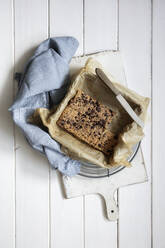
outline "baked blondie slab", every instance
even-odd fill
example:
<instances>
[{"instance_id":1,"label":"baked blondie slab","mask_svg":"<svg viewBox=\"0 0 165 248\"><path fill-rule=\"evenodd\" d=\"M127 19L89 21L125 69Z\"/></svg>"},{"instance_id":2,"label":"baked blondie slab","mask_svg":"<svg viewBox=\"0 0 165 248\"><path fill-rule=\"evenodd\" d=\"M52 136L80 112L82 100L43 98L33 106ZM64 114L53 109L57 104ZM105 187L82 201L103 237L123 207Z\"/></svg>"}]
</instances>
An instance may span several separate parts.
<instances>
[{"instance_id":1,"label":"baked blondie slab","mask_svg":"<svg viewBox=\"0 0 165 248\"><path fill-rule=\"evenodd\" d=\"M64 129L79 139L85 142L96 149L101 150L105 155L110 155L114 146L117 142L117 138L109 129L110 125L115 114L110 108L100 103L96 100L82 91L78 90L76 95L71 99L58 120L57 125Z\"/></svg>"}]
</instances>

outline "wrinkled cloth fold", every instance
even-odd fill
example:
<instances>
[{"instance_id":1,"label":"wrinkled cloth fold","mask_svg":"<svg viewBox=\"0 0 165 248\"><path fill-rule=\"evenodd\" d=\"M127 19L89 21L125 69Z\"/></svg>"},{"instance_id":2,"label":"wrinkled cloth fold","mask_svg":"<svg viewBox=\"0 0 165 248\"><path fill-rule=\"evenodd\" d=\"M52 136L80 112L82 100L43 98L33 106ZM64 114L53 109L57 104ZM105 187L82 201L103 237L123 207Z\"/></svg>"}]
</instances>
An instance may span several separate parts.
<instances>
[{"instance_id":1,"label":"wrinkled cloth fold","mask_svg":"<svg viewBox=\"0 0 165 248\"><path fill-rule=\"evenodd\" d=\"M56 168L65 175L72 176L78 174L80 169L81 163L68 157L61 151L60 144L50 137L50 135L39 127L29 123L28 119L33 113L36 108L49 108L53 105L59 104L66 92L66 90L70 82L69 75L69 63L78 46L78 41L72 37L57 37L48 39L41 43L27 63L23 74L16 74L16 78L19 82L18 87L18 92L15 100L13 104L10 108L14 122L21 128L29 144L35 149L46 155L47 158L52 167Z\"/></svg>"}]
</instances>

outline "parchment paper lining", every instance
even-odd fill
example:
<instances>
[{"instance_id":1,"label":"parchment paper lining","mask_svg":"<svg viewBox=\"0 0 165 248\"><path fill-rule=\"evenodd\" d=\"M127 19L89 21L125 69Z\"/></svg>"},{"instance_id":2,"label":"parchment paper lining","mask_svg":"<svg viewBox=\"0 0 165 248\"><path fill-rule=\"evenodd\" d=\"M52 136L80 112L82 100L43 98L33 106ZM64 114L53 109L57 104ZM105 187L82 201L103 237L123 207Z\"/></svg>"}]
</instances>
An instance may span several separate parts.
<instances>
[{"instance_id":1,"label":"parchment paper lining","mask_svg":"<svg viewBox=\"0 0 165 248\"><path fill-rule=\"evenodd\" d=\"M116 99L114 95L111 91L95 74L95 68L98 67L104 70L100 64L96 60L89 58L85 66L79 73L71 85L66 96L58 107L56 111L42 108L36 110L34 114L34 118L35 120L39 115L43 123L48 129L51 136L53 138L61 144L63 152L74 159L92 163L100 166L108 168L111 166L115 166L122 165L129 166L130 164L127 159L131 153L132 146L137 143L141 140L143 136L143 132L142 128L132 121L132 120ZM108 157L101 152L93 148L87 144L79 140L64 130L57 126L56 122L67 105L69 101L76 93L77 89L81 89L87 94L93 97L102 103L108 106L117 113L117 118L113 120L113 121L110 127L111 131L119 135L118 143L114 149L114 154L110 157ZM105 72L121 93L127 100L135 111L144 122L145 120L148 106L149 102L149 98L144 97L139 95L131 90L120 84L116 82L112 76L109 72Z\"/></svg>"}]
</instances>

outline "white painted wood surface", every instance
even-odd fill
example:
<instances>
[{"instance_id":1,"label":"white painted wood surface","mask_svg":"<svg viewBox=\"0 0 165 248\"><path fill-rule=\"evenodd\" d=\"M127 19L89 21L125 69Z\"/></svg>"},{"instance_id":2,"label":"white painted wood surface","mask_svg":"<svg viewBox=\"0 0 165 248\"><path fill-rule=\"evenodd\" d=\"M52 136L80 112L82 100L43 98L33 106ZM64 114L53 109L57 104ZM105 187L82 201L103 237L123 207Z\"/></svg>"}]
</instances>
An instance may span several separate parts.
<instances>
[{"instance_id":1,"label":"white painted wood surface","mask_svg":"<svg viewBox=\"0 0 165 248\"><path fill-rule=\"evenodd\" d=\"M127 79L127 83L129 87L143 95L151 97L151 2L148 0L143 0L135 1L127 0L125 1L120 1L119 12L119 48L123 55L123 59ZM119 206L120 210L119 225L119 247L123 248L140 247L144 248L147 247L151 247L151 122L148 121L145 131L145 137L142 142L143 154L149 178L148 183L136 185L126 188L119 189ZM150 119L152 114L149 111ZM123 230L127 230L127 232L123 232Z\"/></svg>"},{"instance_id":2,"label":"white painted wood surface","mask_svg":"<svg viewBox=\"0 0 165 248\"><path fill-rule=\"evenodd\" d=\"M67 201L64 197L64 192L62 188L62 183L60 175L56 171L52 170L51 171L50 193L51 199L51 212L50 216L51 220L51 247L65 247L67 244L67 247L77 247L84 248L84 224L83 197L76 198L72 200ZM83 1L79 0L62 1L60 0L56 1L50 0L50 36L71 35L77 38L79 42L79 47L77 51L76 55L83 55Z\"/></svg>"},{"instance_id":3,"label":"white painted wood surface","mask_svg":"<svg viewBox=\"0 0 165 248\"><path fill-rule=\"evenodd\" d=\"M0 46L0 112L1 116L0 127L0 155L1 159L0 174L0 247L9 248L20 248L24 247L45 248L83 247L88 248L96 247L130 248L165 248L164 230L165 226L164 173L164 129L164 81L165 7L165 0L117 0L67 0L34 0L1 0L0 5L0 29L1 33ZM80 45L76 55L109 49L114 50L118 49L122 51L127 80L129 87L146 96L153 96L152 108L153 112L145 130L146 136L142 145L150 182L144 184L127 187L120 190L118 196L119 202L120 218L118 223L111 223L106 220L102 209L103 203L99 196L93 195L67 200L64 197L59 174L50 168L45 158L30 148L17 128L13 128L10 115L7 110L12 101L14 92L13 85L13 71L22 71L24 63L37 45L49 36L72 35L78 38ZM151 130L153 135L152 140L152 155L151 152ZM151 129L151 122L153 118L153 125Z\"/></svg>"},{"instance_id":4,"label":"white painted wood surface","mask_svg":"<svg viewBox=\"0 0 165 248\"><path fill-rule=\"evenodd\" d=\"M164 114L164 88L165 90L164 80L165 76L164 63L165 49L164 51L165 37L164 31L165 29L165 1L159 0L157 1L153 0L153 30L152 37L153 47L152 54L153 58L152 69L153 80L152 83L153 93L152 91L153 99L153 129L152 127L153 135L153 146L152 144L153 151L152 155L153 163L152 186L153 208L152 213L153 211L153 247L165 248L165 237L164 233L165 217L165 213L164 211L165 207L164 192L165 186L164 173L164 169L165 155L163 147L164 147L164 141L165 137L164 132L164 127L165 121Z\"/></svg>"},{"instance_id":5,"label":"white painted wood surface","mask_svg":"<svg viewBox=\"0 0 165 248\"><path fill-rule=\"evenodd\" d=\"M16 127L15 136L16 166L15 177L15 186L16 194L15 199L16 203L15 238L15 245L19 248L38 247L43 248L48 246L49 240L49 167L46 159L38 153L36 153L31 149L22 135L21 131ZM47 38L48 34L48 23L47 2L43 0L39 0L35 1L31 0L25 1L18 0L14 2L14 11L13 15L14 23L13 31L14 35L14 49L15 71L22 71L25 62L29 57L34 49L42 40Z\"/></svg>"},{"instance_id":6,"label":"white painted wood surface","mask_svg":"<svg viewBox=\"0 0 165 248\"><path fill-rule=\"evenodd\" d=\"M12 103L13 95L13 67L14 63L13 54L13 40L12 23L13 19L12 14L12 4L10 0L6 0L0 7L0 15L3 20L4 21L0 21L1 38L0 45L0 52L1 56L0 63L0 114L1 118L0 123L0 147L1 153L0 157L1 162L0 169L0 200L1 204L0 211L0 229L4 232L1 232L0 237L0 245L5 244L6 248L10 247L14 247L15 219L15 191L14 187L15 181L15 167L14 144L14 135L13 126L10 115L7 111L8 107ZM3 23L6 22L6 25Z\"/></svg>"},{"instance_id":7,"label":"white painted wood surface","mask_svg":"<svg viewBox=\"0 0 165 248\"><path fill-rule=\"evenodd\" d=\"M92 1L85 0L84 3L84 53L91 53L102 50L116 50L117 38L116 34L117 32L117 1L112 0L106 1L108 0L98 1L100 0ZM104 214L104 203L100 196L96 195L88 195L84 197L84 209L85 215L84 222L85 231L84 229L85 246L86 248L97 247L102 247L104 248L110 245L115 248L117 247L117 224L108 222Z\"/></svg>"}]
</instances>

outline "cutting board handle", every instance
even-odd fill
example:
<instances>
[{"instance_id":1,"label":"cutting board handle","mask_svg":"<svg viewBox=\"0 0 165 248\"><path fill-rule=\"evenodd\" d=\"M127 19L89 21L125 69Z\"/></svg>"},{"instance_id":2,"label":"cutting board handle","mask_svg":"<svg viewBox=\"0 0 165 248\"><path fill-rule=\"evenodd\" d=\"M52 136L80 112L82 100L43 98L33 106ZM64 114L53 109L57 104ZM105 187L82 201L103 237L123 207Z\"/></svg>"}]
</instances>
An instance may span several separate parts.
<instances>
[{"instance_id":1,"label":"cutting board handle","mask_svg":"<svg viewBox=\"0 0 165 248\"><path fill-rule=\"evenodd\" d=\"M118 208L116 202L114 198L114 194L117 189L117 185L111 182L110 178L99 179L95 179L89 180L91 179L85 179L79 176L74 177L70 178L66 176L63 176L63 180L67 198L70 198L82 195L93 194L98 194L104 199L106 207L107 216L110 221L116 221L118 218Z\"/></svg>"},{"instance_id":2,"label":"cutting board handle","mask_svg":"<svg viewBox=\"0 0 165 248\"><path fill-rule=\"evenodd\" d=\"M119 215L118 208L116 202L114 198L114 192L100 192L99 194L102 196L105 201L106 207L107 216L110 221L115 221L117 220Z\"/></svg>"}]
</instances>

